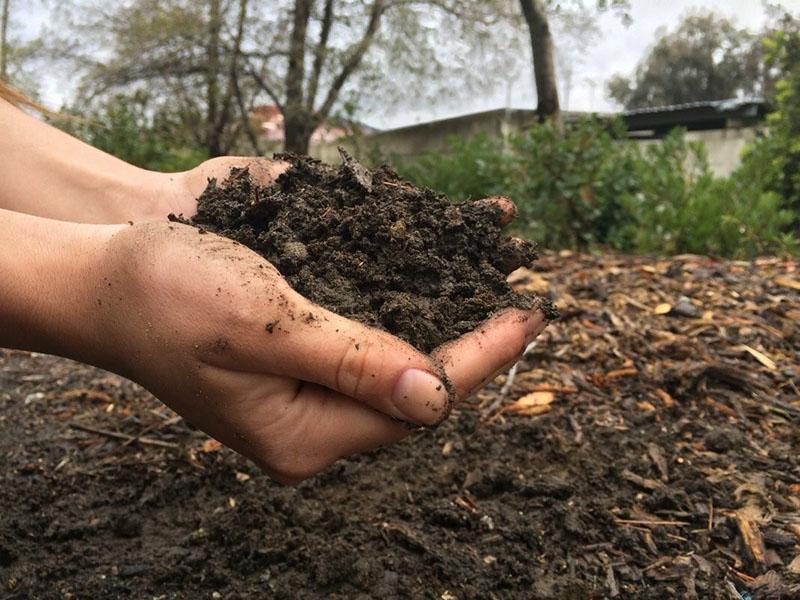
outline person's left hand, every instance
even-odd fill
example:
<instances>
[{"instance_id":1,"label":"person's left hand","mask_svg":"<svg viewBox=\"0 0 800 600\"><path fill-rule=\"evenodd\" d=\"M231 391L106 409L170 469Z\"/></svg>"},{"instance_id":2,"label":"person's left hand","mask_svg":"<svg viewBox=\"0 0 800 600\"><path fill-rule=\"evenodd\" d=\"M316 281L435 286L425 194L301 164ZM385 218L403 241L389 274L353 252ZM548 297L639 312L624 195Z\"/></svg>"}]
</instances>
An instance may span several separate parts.
<instances>
[{"instance_id":1,"label":"person's left hand","mask_svg":"<svg viewBox=\"0 0 800 600\"><path fill-rule=\"evenodd\" d=\"M210 179L215 179L220 183L229 177L231 168L247 168L253 181L261 185L270 185L290 166L287 162L261 157L224 156L207 160L191 170L178 173L152 173L157 179L153 203L132 216L131 220L138 221L163 220L171 213L189 218L197 213L197 199L206 188Z\"/></svg>"}]
</instances>

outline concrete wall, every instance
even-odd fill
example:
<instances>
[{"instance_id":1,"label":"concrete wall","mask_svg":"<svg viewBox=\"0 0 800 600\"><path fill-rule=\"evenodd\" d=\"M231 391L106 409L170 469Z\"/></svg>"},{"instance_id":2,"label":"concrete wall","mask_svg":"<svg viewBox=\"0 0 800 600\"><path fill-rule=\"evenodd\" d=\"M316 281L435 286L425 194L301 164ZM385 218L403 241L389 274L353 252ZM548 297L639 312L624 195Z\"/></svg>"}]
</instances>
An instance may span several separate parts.
<instances>
[{"instance_id":1,"label":"concrete wall","mask_svg":"<svg viewBox=\"0 0 800 600\"><path fill-rule=\"evenodd\" d=\"M688 132L686 136L688 140L703 142L707 151L710 167L716 176L729 176L741 162L742 152L746 145L755 140L757 136L757 127L744 127L742 128Z\"/></svg>"},{"instance_id":2,"label":"concrete wall","mask_svg":"<svg viewBox=\"0 0 800 600\"><path fill-rule=\"evenodd\" d=\"M315 144L309 149L312 156L335 164L340 161L336 146L341 145L356 156L362 156L374 148L378 147L384 156L412 157L424 152L447 150L448 139L452 137L468 138L483 133L505 140L511 135L518 133L534 123L536 115L526 110L495 110L396 129L365 136L356 144L351 141ZM687 132L687 139L705 143L711 169L717 176L727 176L738 166L743 148L756 138L757 127L749 126L715 130L701 130ZM630 143L650 144L659 142L652 140L635 140ZM566 119L574 116L568 113Z\"/></svg>"},{"instance_id":3,"label":"concrete wall","mask_svg":"<svg viewBox=\"0 0 800 600\"><path fill-rule=\"evenodd\" d=\"M480 133L501 139L505 139L533 124L536 116L527 110L495 110L410 126L372 134L361 138L356 149L354 142L348 141L315 145L310 148L311 155L327 162L338 162L337 145L341 145L358 155L374 148L380 149L383 155L389 156L410 157L429 151L445 151L448 147L448 140L453 137L470 138Z\"/></svg>"}]
</instances>

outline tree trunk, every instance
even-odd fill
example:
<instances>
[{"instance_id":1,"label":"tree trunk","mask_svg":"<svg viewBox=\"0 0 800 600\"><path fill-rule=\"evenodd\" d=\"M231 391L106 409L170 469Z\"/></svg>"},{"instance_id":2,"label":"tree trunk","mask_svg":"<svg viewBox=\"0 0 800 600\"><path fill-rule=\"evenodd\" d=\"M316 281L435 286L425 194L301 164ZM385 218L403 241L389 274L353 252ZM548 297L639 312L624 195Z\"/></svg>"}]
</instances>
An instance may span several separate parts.
<instances>
[{"instance_id":1,"label":"tree trunk","mask_svg":"<svg viewBox=\"0 0 800 600\"><path fill-rule=\"evenodd\" d=\"M284 118L285 136L284 145L285 151L300 154L308 154L310 145L311 136L315 128L311 123L311 117L302 113L286 114Z\"/></svg>"},{"instance_id":2,"label":"tree trunk","mask_svg":"<svg viewBox=\"0 0 800 600\"><path fill-rule=\"evenodd\" d=\"M206 146L210 157L219 156L223 154L219 121L220 108L219 103L219 87L220 59L219 55L221 22L221 0L210 0L209 9L208 35L206 48L207 56L206 83L207 106L206 121Z\"/></svg>"},{"instance_id":3,"label":"tree trunk","mask_svg":"<svg viewBox=\"0 0 800 600\"><path fill-rule=\"evenodd\" d=\"M303 86L305 74L306 37L311 7L311 0L295 0L295 4L293 16L293 26L290 39L288 63L286 78L286 100L283 108L285 139L284 147L286 151L307 154L310 141L310 137L313 130L310 126L311 116L305 108L303 100Z\"/></svg>"},{"instance_id":4,"label":"tree trunk","mask_svg":"<svg viewBox=\"0 0 800 600\"><path fill-rule=\"evenodd\" d=\"M8 35L7 37L8 29L9 11L10 0L2 0L2 12L0 15L0 79L7 80L8 76Z\"/></svg>"},{"instance_id":5,"label":"tree trunk","mask_svg":"<svg viewBox=\"0 0 800 600\"><path fill-rule=\"evenodd\" d=\"M534 74L538 101L537 110L539 122L550 122L560 129L563 127L561 116L557 87L554 56L555 50L547 16L541 0L520 0L521 8L529 29L533 58Z\"/></svg>"}]
</instances>

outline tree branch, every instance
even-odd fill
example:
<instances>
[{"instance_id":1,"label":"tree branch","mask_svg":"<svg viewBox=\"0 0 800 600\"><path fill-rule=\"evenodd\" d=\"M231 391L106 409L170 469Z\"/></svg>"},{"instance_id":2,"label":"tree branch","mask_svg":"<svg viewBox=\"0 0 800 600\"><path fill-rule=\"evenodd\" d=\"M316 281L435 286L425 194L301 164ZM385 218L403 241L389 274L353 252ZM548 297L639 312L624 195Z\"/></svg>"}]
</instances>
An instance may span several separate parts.
<instances>
[{"instance_id":1,"label":"tree branch","mask_svg":"<svg viewBox=\"0 0 800 600\"><path fill-rule=\"evenodd\" d=\"M283 102L275 90L274 86L266 80L266 76L258 73L248 61L247 72L261 89L265 92L279 109L283 112L284 110L284 104Z\"/></svg>"},{"instance_id":2,"label":"tree branch","mask_svg":"<svg viewBox=\"0 0 800 600\"><path fill-rule=\"evenodd\" d=\"M219 73L219 43L221 24L221 0L210 0L206 50L207 56L206 85L207 118L206 127L206 145L211 156L217 156L221 154L221 149L219 145L219 114L220 116L218 79Z\"/></svg>"},{"instance_id":3,"label":"tree branch","mask_svg":"<svg viewBox=\"0 0 800 600\"><path fill-rule=\"evenodd\" d=\"M381 18L387 6L385 0L374 0L372 6L368 23L362 38L353 51L332 83L325 100L320 108L315 114L315 121L320 122L327 118L344 84L353 72L357 69L370 46L378 30Z\"/></svg>"},{"instance_id":4,"label":"tree branch","mask_svg":"<svg viewBox=\"0 0 800 600\"><path fill-rule=\"evenodd\" d=\"M234 90L237 103L239 109L242 126L248 139L252 146L255 155L261 155L261 150L258 142L258 138L256 133L253 129L250 117L250 111L245 105L243 97L237 76L234 80Z\"/></svg>"},{"instance_id":5,"label":"tree branch","mask_svg":"<svg viewBox=\"0 0 800 600\"><path fill-rule=\"evenodd\" d=\"M319 42L315 50L315 57L310 81L307 92L307 109L309 113L313 112L317 94L321 72L327 56L327 46L333 22L333 8L334 0L326 0L322 21Z\"/></svg>"},{"instance_id":6,"label":"tree branch","mask_svg":"<svg viewBox=\"0 0 800 600\"><path fill-rule=\"evenodd\" d=\"M236 87L238 87L238 65L246 18L248 0L239 0L239 8L236 31L233 42L233 46L230 53L228 72L228 82L223 100L217 125L218 130L222 130L230 117L231 107Z\"/></svg>"},{"instance_id":7,"label":"tree branch","mask_svg":"<svg viewBox=\"0 0 800 600\"><path fill-rule=\"evenodd\" d=\"M289 111L294 112L301 108L303 104L303 84L305 73L306 33L309 20L312 0L295 0L295 6L293 16L293 26L290 41L288 66L286 76L286 106Z\"/></svg>"}]
</instances>

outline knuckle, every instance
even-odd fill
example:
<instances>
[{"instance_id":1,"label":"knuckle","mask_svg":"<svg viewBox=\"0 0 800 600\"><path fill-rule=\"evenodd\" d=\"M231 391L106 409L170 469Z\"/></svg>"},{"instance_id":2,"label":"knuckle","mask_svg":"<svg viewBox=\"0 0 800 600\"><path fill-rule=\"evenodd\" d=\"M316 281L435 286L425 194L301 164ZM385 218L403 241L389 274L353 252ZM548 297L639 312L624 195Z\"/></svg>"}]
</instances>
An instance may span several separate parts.
<instances>
[{"instance_id":1,"label":"knuckle","mask_svg":"<svg viewBox=\"0 0 800 600\"><path fill-rule=\"evenodd\" d=\"M359 343L354 341L347 344L341 352L336 371L335 380L336 389L349 396L357 397L364 386L366 368L370 360L370 356L373 352L371 344L365 341Z\"/></svg>"}]
</instances>

